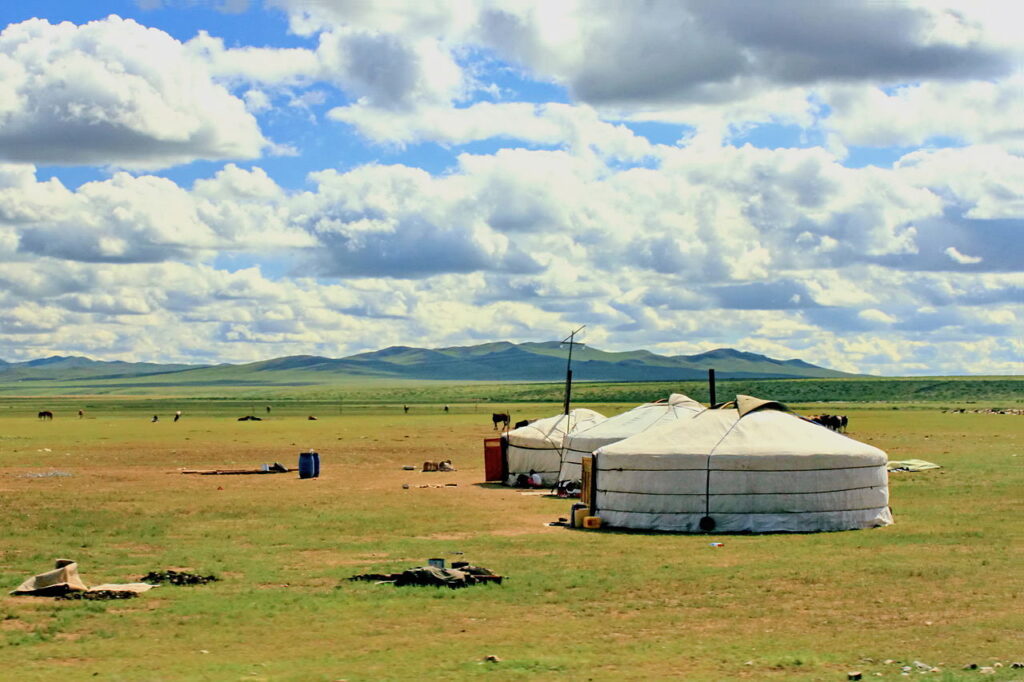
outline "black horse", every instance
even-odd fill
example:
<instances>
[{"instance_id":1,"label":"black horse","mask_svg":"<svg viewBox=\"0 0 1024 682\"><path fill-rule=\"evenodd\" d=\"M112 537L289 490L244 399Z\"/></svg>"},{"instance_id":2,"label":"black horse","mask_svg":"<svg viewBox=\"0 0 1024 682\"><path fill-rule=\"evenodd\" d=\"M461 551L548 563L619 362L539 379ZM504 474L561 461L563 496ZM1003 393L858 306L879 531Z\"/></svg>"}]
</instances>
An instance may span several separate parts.
<instances>
[{"instance_id":1,"label":"black horse","mask_svg":"<svg viewBox=\"0 0 1024 682\"><path fill-rule=\"evenodd\" d=\"M53 413L50 411L44 411L46 410L38 412L38 419L43 420L53 420Z\"/></svg>"}]
</instances>

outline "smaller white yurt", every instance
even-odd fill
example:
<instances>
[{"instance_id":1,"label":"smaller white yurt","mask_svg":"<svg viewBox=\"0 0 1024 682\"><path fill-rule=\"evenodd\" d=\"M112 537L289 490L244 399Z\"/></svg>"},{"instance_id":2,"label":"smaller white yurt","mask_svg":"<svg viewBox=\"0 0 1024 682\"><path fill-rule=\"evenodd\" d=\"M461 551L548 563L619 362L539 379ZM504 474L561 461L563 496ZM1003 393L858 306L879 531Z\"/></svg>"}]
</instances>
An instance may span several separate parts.
<instances>
[{"instance_id":1,"label":"smaller white yurt","mask_svg":"<svg viewBox=\"0 0 1024 682\"><path fill-rule=\"evenodd\" d=\"M883 451L800 418L781 404L738 395L735 408L705 410L598 449L594 455L591 508L608 526L688 532L801 532L850 530L892 524L888 498L887 457Z\"/></svg>"},{"instance_id":2,"label":"smaller white yurt","mask_svg":"<svg viewBox=\"0 0 1024 682\"><path fill-rule=\"evenodd\" d=\"M565 437L561 468L558 477L558 481L579 481L581 476L581 459L603 446L611 444L642 432L658 425L674 421L704 409L703 405L682 394L671 394L668 400L644 404L616 416L609 418L586 429L578 429Z\"/></svg>"},{"instance_id":3,"label":"smaller white yurt","mask_svg":"<svg viewBox=\"0 0 1024 682\"><path fill-rule=\"evenodd\" d=\"M561 453L565 436L579 430L588 428L606 419L603 415L593 410L581 408L572 410L567 414L562 414L535 421L525 426L509 431L505 436L507 443L507 470L510 478L533 471L540 474L544 485L554 486L557 481L561 462Z\"/></svg>"}]
</instances>

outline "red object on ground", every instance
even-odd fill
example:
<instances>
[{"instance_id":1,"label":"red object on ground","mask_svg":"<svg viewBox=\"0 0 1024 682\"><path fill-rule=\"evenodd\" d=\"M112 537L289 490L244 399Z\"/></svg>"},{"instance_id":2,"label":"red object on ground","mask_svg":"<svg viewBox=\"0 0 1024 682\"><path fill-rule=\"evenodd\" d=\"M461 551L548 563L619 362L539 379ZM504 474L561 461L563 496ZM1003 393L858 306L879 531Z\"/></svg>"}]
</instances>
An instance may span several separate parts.
<instances>
[{"instance_id":1,"label":"red object on ground","mask_svg":"<svg viewBox=\"0 0 1024 682\"><path fill-rule=\"evenodd\" d=\"M504 447L502 441L504 439L500 438L488 438L484 439L484 457L485 481L503 481L505 477L505 472L506 468Z\"/></svg>"}]
</instances>

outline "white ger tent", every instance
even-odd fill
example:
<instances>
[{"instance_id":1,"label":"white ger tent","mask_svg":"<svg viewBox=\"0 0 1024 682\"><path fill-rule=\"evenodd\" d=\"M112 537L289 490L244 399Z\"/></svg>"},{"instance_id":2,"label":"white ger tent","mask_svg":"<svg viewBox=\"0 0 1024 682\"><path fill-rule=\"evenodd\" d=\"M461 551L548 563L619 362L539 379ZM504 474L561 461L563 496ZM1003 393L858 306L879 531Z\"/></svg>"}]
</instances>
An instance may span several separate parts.
<instances>
[{"instance_id":1,"label":"white ger tent","mask_svg":"<svg viewBox=\"0 0 1024 682\"><path fill-rule=\"evenodd\" d=\"M581 429L586 429L606 419L602 414L592 410L580 408L571 410L568 415L562 414L535 421L525 426L510 431L504 436L507 440L507 469L510 477L535 471L541 475L544 485L555 485L559 471L564 437Z\"/></svg>"},{"instance_id":2,"label":"white ger tent","mask_svg":"<svg viewBox=\"0 0 1024 682\"><path fill-rule=\"evenodd\" d=\"M558 477L558 481L578 481L581 476L581 459L603 446L614 443L658 425L674 421L704 409L701 404L682 394L671 394L668 400L644 404L616 416L611 417L584 430L578 429L565 437L561 468Z\"/></svg>"},{"instance_id":3,"label":"white ger tent","mask_svg":"<svg viewBox=\"0 0 1024 682\"><path fill-rule=\"evenodd\" d=\"M596 450L594 511L610 526L677 531L756 532L799 532L859 529L892 524L888 501L886 453L793 415L781 404L739 395L734 408L706 410Z\"/></svg>"}]
</instances>

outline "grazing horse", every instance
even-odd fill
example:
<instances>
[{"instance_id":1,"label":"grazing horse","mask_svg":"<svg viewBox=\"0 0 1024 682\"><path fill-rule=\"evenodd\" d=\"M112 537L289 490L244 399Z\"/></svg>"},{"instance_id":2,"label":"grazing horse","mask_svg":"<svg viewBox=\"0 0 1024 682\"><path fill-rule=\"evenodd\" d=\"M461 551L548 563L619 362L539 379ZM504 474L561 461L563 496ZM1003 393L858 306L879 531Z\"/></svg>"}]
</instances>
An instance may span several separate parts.
<instances>
[{"instance_id":1,"label":"grazing horse","mask_svg":"<svg viewBox=\"0 0 1024 682\"><path fill-rule=\"evenodd\" d=\"M503 424L503 429L508 429L510 422L510 415L506 413L492 413L492 421L495 429L497 429L499 424Z\"/></svg>"},{"instance_id":2,"label":"grazing horse","mask_svg":"<svg viewBox=\"0 0 1024 682\"><path fill-rule=\"evenodd\" d=\"M53 413L49 411L43 411L38 412L38 419L43 420L53 420Z\"/></svg>"}]
</instances>

